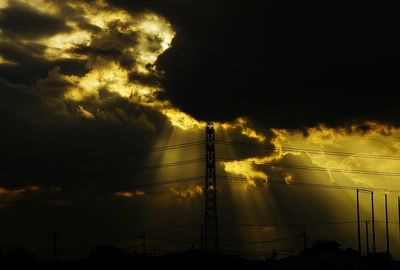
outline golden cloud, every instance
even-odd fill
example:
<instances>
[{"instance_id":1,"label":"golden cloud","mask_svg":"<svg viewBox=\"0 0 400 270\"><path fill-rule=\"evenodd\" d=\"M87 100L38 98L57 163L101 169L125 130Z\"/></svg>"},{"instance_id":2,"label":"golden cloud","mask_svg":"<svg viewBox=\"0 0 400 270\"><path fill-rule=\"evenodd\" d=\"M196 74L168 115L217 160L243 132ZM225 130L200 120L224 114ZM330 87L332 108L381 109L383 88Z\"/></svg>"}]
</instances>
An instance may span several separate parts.
<instances>
[{"instance_id":1,"label":"golden cloud","mask_svg":"<svg viewBox=\"0 0 400 270\"><path fill-rule=\"evenodd\" d=\"M364 127L354 126L343 128L331 128L321 125L317 127L307 129L305 137L304 132L273 129L275 136L271 141L274 146L274 152L270 155L263 157L251 158L222 162L223 166L226 173L243 177L248 179L247 185L254 185L253 179L257 178L268 179L265 171L257 168L258 164L278 163L285 159L284 164L289 161L284 158L290 155L297 158L291 162L300 162L294 164L289 163L292 167L283 168L279 167L280 175L285 184L292 184L295 180L293 172L299 171L295 166L302 165L300 160L309 159L310 168L326 169L330 182L334 183L352 185L356 184L366 187L400 188L392 176L385 175L385 171L392 174L398 172L398 160L397 156L400 152L400 129L373 122L366 122ZM314 183L323 182L328 179L314 179L311 175L309 170L300 170L300 174ZM371 171L384 172L379 176L367 173L355 173L351 171Z\"/></svg>"},{"instance_id":2,"label":"golden cloud","mask_svg":"<svg viewBox=\"0 0 400 270\"><path fill-rule=\"evenodd\" d=\"M176 196L179 198L184 199L192 198L195 197L200 196L203 192L203 190L201 186L195 185L197 186L194 186L186 188L180 188L178 189L174 188L170 188L171 192Z\"/></svg>"},{"instance_id":3,"label":"golden cloud","mask_svg":"<svg viewBox=\"0 0 400 270\"><path fill-rule=\"evenodd\" d=\"M145 192L141 191L137 191L133 192L129 191L120 191L122 192L117 192L116 191L115 196L123 198L130 198L138 196L144 196L145 194Z\"/></svg>"},{"instance_id":4,"label":"golden cloud","mask_svg":"<svg viewBox=\"0 0 400 270\"><path fill-rule=\"evenodd\" d=\"M104 96L104 91L118 96L134 106L138 105L157 111L168 119L172 126L183 130L204 129L206 122L197 120L176 107L168 100L159 100L158 95L164 91L160 83L163 74L157 68L155 64L160 55L169 48L175 35L175 31L172 26L164 17L152 12L130 13L124 10L110 5L104 0L98 0L89 4L84 1L68 0L60 2L41 0L22 0L18 2L42 14L62 19L68 28L67 32L62 32L32 40L17 40L21 44L28 44L42 46L44 50L43 54L31 52L38 58L42 57L47 61L60 61L64 60L79 61L85 63L86 71L79 75L64 74L58 66L48 71L48 77L37 81L37 87L44 97L57 98L68 107L74 117L79 116L88 120L94 120L98 119L118 123L122 120L126 123L139 124L143 127L155 130L155 126L144 115L139 118L132 116L121 108L112 108L106 105L108 101ZM253 129L245 117L241 117L229 123L215 123L215 128L227 130L239 129L243 135L261 142L266 140L265 135ZM0 55L0 63L15 64ZM10 40L5 34L0 33L0 40ZM7 1L2 4L2 8L7 8Z\"/></svg>"},{"instance_id":5,"label":"golden cloud","mask_svg":"<svg viewBox=\"0 0 400 270\"><path fill-rule=\"evenodd\" d=\"M27 187L16 189L9 189L2 187L0 187L0 197L11 197L21 195L25 193L32 192L36 192L40 190L40 187L38 186L27 186Z\"/></svg>"}]
</instances>

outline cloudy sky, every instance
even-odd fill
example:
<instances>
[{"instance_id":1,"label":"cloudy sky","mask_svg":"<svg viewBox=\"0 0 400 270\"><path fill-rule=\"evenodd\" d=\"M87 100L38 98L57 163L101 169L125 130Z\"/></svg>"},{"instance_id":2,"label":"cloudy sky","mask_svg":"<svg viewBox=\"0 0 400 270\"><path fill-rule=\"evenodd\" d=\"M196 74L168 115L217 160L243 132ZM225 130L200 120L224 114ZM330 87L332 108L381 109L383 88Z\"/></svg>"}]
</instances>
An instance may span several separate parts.
<instances>
[{"instance_id":1,"label":"cloudy sky","mask_svg":"<svg viewBox=\"0 0 400 270\"><path fill-rule=\"evenodd\" d=\"M139 0L0 0L0 116L1 124L0 220L0 246L25 245L45 255L51 245L51 233L55 230L61 235L60 246L75 254L84 254L91 245L112 243L134 250L140 250L142 244L134 237L146 231L149 236L148 246L160 253L181 250L199 243L200 225L203 221L204 131L206 122L214 121L217 141L218 205L222 251L255 256L271 254L274 248L285 254L298 251L304 243L297 237L306 229L310 242L320 239L336 239L344 247L356 248L355 188L360 187L376 190L377 250L385 250L383 195L388 193L391 243L394 255L400 257L397 198L400 187L400 109L394 94L399 85L399 40L396 34L400 24L395 1L325 1ZM361 220L370 220L369 196L362 194L361 199ZM282 238L287 241L269 241Z\"/></svg>"}]
</instances>

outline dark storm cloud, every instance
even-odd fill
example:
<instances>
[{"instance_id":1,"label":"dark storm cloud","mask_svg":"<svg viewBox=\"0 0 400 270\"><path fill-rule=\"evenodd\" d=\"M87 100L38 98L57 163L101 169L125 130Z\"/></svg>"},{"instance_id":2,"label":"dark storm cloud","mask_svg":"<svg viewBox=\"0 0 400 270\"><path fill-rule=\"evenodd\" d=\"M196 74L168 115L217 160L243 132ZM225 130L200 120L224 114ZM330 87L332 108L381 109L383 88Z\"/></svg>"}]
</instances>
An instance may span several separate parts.
<instances>
[{"instance_id":1,"label":"dark storm cloud","mask_svg":"<svg viewBox=\"0 0 400 270\"><path fill-rule=\"evenodd\" d=\"M70 75L82 75L86 72L85 62L80 60L74 59L65 59L50 61L42 60L44 59L35 58L30 63L27 58L21 63L16 65L12 64L0 64L0 71L1 77L6 79L11 82L16 83L23 83L29 85L34 85L38 79L42 79L46 78L49 71L53 68L59 66L63 74Z\"/></svg>"},{"instance_id":2,"label":"dark storm cloud","mask_svg":"<svg viewBox=\"0 0 400 270\"><path fill-rule=\"evenodd\" d=\"M60 106L62 103L52 99L45 100L38 92L33 89L31 89L24 85L14 85L0 78L0 108L1 112L0 116L5 124L6 127L11 127L17 125L22 125L28 121L32 123L49 123L53 121L54 123L67 116L64 106Z\"/></svg>"},{"instance_id":3,"label":"dark storm cloud","mask_svg":"<svg viewBox=\"0 0 400 270\"><path fill-rule=\"evenodd\" d=\"M5 59L16 63L38 61L37 56L43 55L46 48L46 46L39 44L33 43L29 43L25 44L17 42L2 42L0 45L0 52Z\"/></svg>"},{"instance_id":4,"label":"dark storm cloud","mask_svg":"<svg viewBox=\"0 0 400 270\"><path fill-rule=\"evenodd\" d=\"M45 96L50 96L57 97L61 98L69 88L74 86L71 82L67 81L60 73L60 67L58 66L48 72L48 76L44 79L41 79L37 81L37 89Z\"/></svg>"},{"instance_id":5,"label":"dark storm cloud","mask_svg":"<svg viewBox=\"0 0 400 270\"><path fill-rule=\"evenodd\" d=\"M130 72L129 77L130 82L139 83L143 85L152 86L160 86L160 76L157 74L151 73L147 74L143 74L135 72ZM158 99L161 100L163 99L163 95L161 91L158 95ZM125 66L122 62L121 65ZM150 67L146 67L149 69L150 69Z\"/></svg>"},{"instance_id":6,"label":"dark storm cloud","mask_svg":"<svg viewBox=\"0 0 400 270\"><path fill-rule=\"evenodd\" d=\"M133 10L156 10L174 23L177 33L171 48L164 53L157 64L165 73L164 84L168 96L179 108L197 118L211 120L228 120L245 115L269 127L281 127L298 128L315 125L321 122L334 126L370 120L376 120L395 125L399 124L399 107L390 94L400 86L397 78L399 73L400 43L396 33L400 25L400 21L394 12L398 4L391 1L350 2L346 1L327 2L321 1L189 1L133 1L111 0L114 4Z\"/></svg>"},{"instance_id":7,"label":"dark storm cloud","mask_svg":"<svg viewBox=\"0 0 400 270\"><path fill-rule=\"evenodd\" d=\"M126 191L129 186L203 174L202 163L159 170L135 171L136 168L203 157L204 146L141 155L119 155L170 144L176 144L204 139L204 132L194 129L183 131L172 127L169 121L157 111L137 104L104 87L93 95L77 101L62 98L68 89L79 87L76 83L77 77L64 76L72 74L82 76L91 70L87 60L49 60L44 57L45 47L34 42L20 42L0 43L0 54L7 60L17 64L0 64L0 83L0 119L2 126L0 137L1 158L0 199L2 222L0 239L4 242L21 243L43 246L42 242L54 230L60 232L149 232L154 227L202 223L203 211L203 196L183 199L173 194L198 184L202 186L203 181L154 189L144 189L145 195L129 198L116 197L113 191ZM340 15L332 21L320 14L319 23L313 23L317 16L310 11L315 7L302 4L279 2L282 7L270 4L265 8L265 1L244 1L132 0L118 3L134 11L153 10L167 17L178 32L173 46L157 64L165 73L166 93L159 94L158 99L172 99L179 107L199 118L229 120L241 115L249 116L250 120L246 126L263 133L267 138L260 150L217 144L217 157L240 159L270 155L274 147L269 140L275 136L270 126L299 127L323 121L333 124L341 124L357 115L363 120L369 112L373 117L391 121L388 110L382 110L379 99L364 98L365 103L372 102L363 110L346 92L361 94L361 90L335 91L323 88L324 75L339 86L362 75L354 66L371 65L373 69L365 73L369 80L379 80L371 75L377 69L369 61L378 61L377 52L369 60L364 57L376 44L352 44L346 57L343 53L346 41L336 39L341 33L324 32L326 24L337 24L343 30L345 7L339 10ZM281 185L264 184L244 190L241 182L233 189L234 183L218 178L218 203L220 224L246 223L251 224L294 223L353 220L353 193L339 201L334 191L308 190L284 184L287 174L293 175L293 181L315 183L332 184L326 172L276 168L254 165L258 169L269 175L271 180L280 181ZM99 58L99 65L113 61L130 70L129 79L139 84L152 85L160 84L159 73L141 75L130 69L135 63L134 57L124 54L125 49L136 42L136 34L126 35L115 27L106 33L90 23L64 1L60 1L61 17L78 23L81 29L88 29L93 35L92 43L77 47L72 51L94 62ZM255 140L242 135L243 129L239 127L226 131L217 129L218 140L240 141L254 144ZM221 242L249 241L251 236L243 228L233 233L221 226ZM71 193L82 195L46 201L1 205L4 200L43 198ZM278 162L308 166L316 166L308 156L288 154ZM199 238L197 226L190 238L181 230L172 232L168 238L183 241ZM60 246L91 246L80 237L75 240L61 240ZM339 232L338 227L323 227L323 235ZM149 49L158 50L159 41L148 39ZM107 189L110 193L87 196L83 193ZM347 29L349 43L361 33ZM279 230L265 234L268 239L279 239ZM79 115L80 107L96 116L92 118ZM95 233L93 242L98 243L110 241ZM217 162L217 174L224 175L223 165ZM313 229L307 228L307 236L317 239ZM304 228L291 228L293 235L299 235ZM348 73L348 79L338 78L339 74ZM343 184L353 183L350 179L343 177ZM309 87L309 80L315 84L315 88ZM394 47L381 52L394 52ZM381 74L389 69L382 66Z\"/></svg>"},{"instance_id":8,"label":"dark storm cloud","mask_svg":"<svg viewBox=\"0 0 400 270\"><path fill-rule=\"evenodd\" d=\"M72 6L67 4L66 6L65 1L62 1L53 3L52 4L58 5L60 12L59 16L65 19L65 21L74 21L79 27L81 29L87 30L92 33L97 33L101 31L101 30L102 29L97 26L92 24L83 16L84 12L78 8ZM88 2L90 1L85 1Z\"/></svg>"},{"instance_id":9,"label":"dark storm cloud","mask_svg":"<svg viewBox=\"0 0 400 270\"><path fill-rule=\"evenodd\" d=\"M128 26L118 22L108 25L108 31L95 35L89 45L79 45L71 50L73 53L77 53L83 55L96 59L97 57L101 57L106 58L112 61L117 61L124 67L128 69L132 68L135 62L135 60L132 55L133 54L125 50L132 47L137 43L137 36L138 34L134 31L126 29ZM126 30L123 33L121 30L121 28Z\"/></svg>"},{"instance_id":10,"label":"dark storm cloud","mask_svg":"<svg viewBox=\"0 0 400 270\"><path fill-rule=\"evenodd\" d=\"M64 74L82 75L85 71L85 62L78 59L49 59L45 55L47 46L37 42L38 39L70 31L70 27L66 25L65 20L66 16L52 16L47 14L41 13L25 4L15 1L10 1L8 6L0 11L0 25L4 38L0 44L0 54L3 58L12 63L6 63L0 64L0 76L5 79L13 83L20 84L34 85L38 79L44 79L52 68L58 66ZM66 7L64 13L69 14L70 17L75 16L80 24L84 24L83 18L79 17L75 10L75 14ZM86 29L92 29L95 34L94 26L85 25Z\"/></svg>"},{"instance_id":11,"label":"dark storm cloud","mask_svg":"<svg viewBox=\"0 0 400 270\"><path fill-rule=\"evenodd\" d=\"M1 136L2 150L5 154L2 166L3 172L0 176L0 187L18 189L31 185L37 185L45 189L51 187L60 187L77 191L81 188L95 189L105 185L113 187L132 179L129 175L117 175L112 182L94 184L93 174L105 169L117 171L126 169L132 164L144 167L146 160L142 157L134 157L116 161L111 159L100 162L84 163L80 164L79 158L83 156L97 156L139 147L136 142L140 142L140 148L152 148L156 131L163 128L172 129L166 118L156 110L136 104L105 87L96 94L79 101L64 98L65 93L72 88L81 89L76 83L79 78L66 76L71 75L83 76L91 68L112 61L119 62L124 68L131 69L135 62L134 56L125 52L137 43L137 32L128 30L128 26L119 21L107 25L107 31L103 31L87 22L79 10L60 3L60 15L56 21L52 21L53 17L36 12L21 4L10 0L10 6L2 10L2 29L5 39L0 45L0 54L8 63L0 64L0 118L6 128ZM86 60L55 58L46 56L46 46L37 43L38 38L68 30L60 26L64 20L71 20L78 23L83 29L90 30L93 35L90 44L78 46L68 52L81 55ZM7 28L11 14L26 13L27 20L22 22L28 23L30 17L35 19L34 27L38 27L35 34L19 32L15 29ZM138 81L153 80L151 76L137 76L131 71L132 80ZM156 40L148 39L149 50L156 49ZM86 149L87 144L82 142L82 137L91 141L94 149ZM63 164L64 160L78 160L71 166ZM41 30L40 26L45 22L49 24L48 29ZM58 166L47 166L56 162Z\"/></svg>"},{"instance_id":12,"label":"dark storm cloud","mask_svg":"<svg viewBox=\"0 0 400 270\"><path fill-rule=\"evenodd\" d=\"M0 143L3 155L1 161L0 187L16 190L30 186L39 186L44 195L55 188L61 188L61 192L75 191L85 189L94 190L107 187L112 189L132 183L132 173L123 173L131 168L134 163L136 168L145 166L146 160L141 156L126 156L122 158L98 158L102 156L110 156L131 149L138 149L151 148L156 138L155 131L169 125L165 118L154 110L130 103L115 93L109 92L105 89L101 91L100 96L101 101L88 99L80 104L86 108L94 111L98 114L96 119L86 119L77 113L77 104L58 98L70 85L60 74L57 68L50 72L47 78L39 81L35 88L24 85L15 85L0 78L0 120L3 126ZM102 172L119 172L112 176L114 181L109 181L110 176ZM141 174L136 172L134 179L141 178ZM136 144L140 140L140 147Z\"/></svg>"},{"instance_id":13,"label":"dark storm cloud","mask_svg":"<svg viewBox=\"0 0 400 270\"><path fill-rule=\"evenodd\" d=\"M32 42L25 43L16 41L12 42L4 42L0 43L0 54L7 60L15 64L0 64L0 76L8 81L19 84L26 84L33 85L38 79L42 79L46 77L49 70L57 66L59 66L64 74L69 74L82 75L86 70L84 61L77 59L64 59L48 60L43 56L46 48L45 46Z\"/></svg>"},{"instance_id":14,"label":"dark storm cloud","mask_svg":"<svg viewBox=\"0 0 400 270\"><path fill-rule=\"evenodd\" d=\"M12 38L35 39L52 35L62 32L67 32L71 30L69 26L67 26L62 18L53 16L38 12L27 5L14 1L10 1L10 5L6 8L0 10L0 27L5 35Z\"/></svg>"}]
</instances>

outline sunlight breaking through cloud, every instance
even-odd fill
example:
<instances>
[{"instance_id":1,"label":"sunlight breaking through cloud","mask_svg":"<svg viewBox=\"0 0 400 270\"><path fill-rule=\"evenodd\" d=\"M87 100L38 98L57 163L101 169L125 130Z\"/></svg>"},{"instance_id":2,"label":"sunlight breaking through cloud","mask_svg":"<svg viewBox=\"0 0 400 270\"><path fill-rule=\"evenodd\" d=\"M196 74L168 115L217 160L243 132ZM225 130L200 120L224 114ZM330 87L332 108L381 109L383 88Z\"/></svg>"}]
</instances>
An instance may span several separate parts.
<instances>
[{"instance_id":1,"label":"sunlight breaking through cloud","mask_svg":"<svg viewBox=\"0 0 400 270\"><path fill-rule=\"evenodd\" d=\"M73 115L82 117L88 120L119 118L123 113L130 122L134 121L123 108L109 108L108 103L112 94L121 98L133 106L143 106L159 112L167 118L174 127L184 130L204 128L205 122L196 119L176 107L167 99L158 98L164 91L160 82L163 75L157 68L155 64L159 56L170 47L175 34L173 27L165 18L153 12L130 13L125 10L110 6L106 0L98 0L90 4L82 1L70 0L59 2L40 0L31 1L16 1L3 3L3 8L8 7L10 3L19 9L25 9L32 13L43 14L50 20L56 20L64 30L59 32L45 34L28 39L20 38L12 38L3 33L0 34L0 40L17 43L20 47L35 46L42 49L31 52L35 57L55 62L60 61L72 61L84 63L85 69L84 74L74 74L66 73L57 66L48 71L48 76L38 81L37 86L43 95L55 97L65 104ZM246 118L240 117L232 122L216 123L215 127L227 130L240 129L243 135L261 142L266 140L266 136L250 127ZM0 63L7 64L18 64L0 54ZM155 126L150 123L146 126Z\"/></svg>"}]
</instances>

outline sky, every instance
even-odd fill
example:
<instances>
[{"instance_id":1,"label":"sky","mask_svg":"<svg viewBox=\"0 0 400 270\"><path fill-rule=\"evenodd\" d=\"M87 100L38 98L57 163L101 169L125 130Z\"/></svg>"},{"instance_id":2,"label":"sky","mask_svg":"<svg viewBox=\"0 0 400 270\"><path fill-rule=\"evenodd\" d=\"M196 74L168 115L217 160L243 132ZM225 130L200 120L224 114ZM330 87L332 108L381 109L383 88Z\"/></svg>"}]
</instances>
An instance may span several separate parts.
<instances>
[{"instance_id":1,"label":"sky","mask_svg":"<svg viewBox=\"0 0 400 270\"><path fill-rule=\"evenodd\" d=\"M349 1L169 0L0 0L0 113L1 127L0 218L0 246L25 246L44 256L51 256L51 236L54 230L60 234L59 246L65 248L63 256L84 256L93 245L114 244L132 251L141 251L140 235L146 231L149 247L158 254L180 251L199 244L201 223L204 217L204 156L205 124L210 121L214 122L216 137L218 208L221 251L252 257L269 256L275 248L282 256L298 252L303 246L301 235L305 230L310 243L323 239L337 240L343 248L357 248L355 188L374 189L378 252L385 250L384 195L388 195L391 245L394 257L400 258L400 232L397 199L400 188L400 109L394 94L399 85L397 78L400 42L396 34L400 23L396 10L398 4L392 0L369 1ZM372 219L368 194L360 194L363 243L365 253L365 221Z\"/></svg>"}]
</instances>

